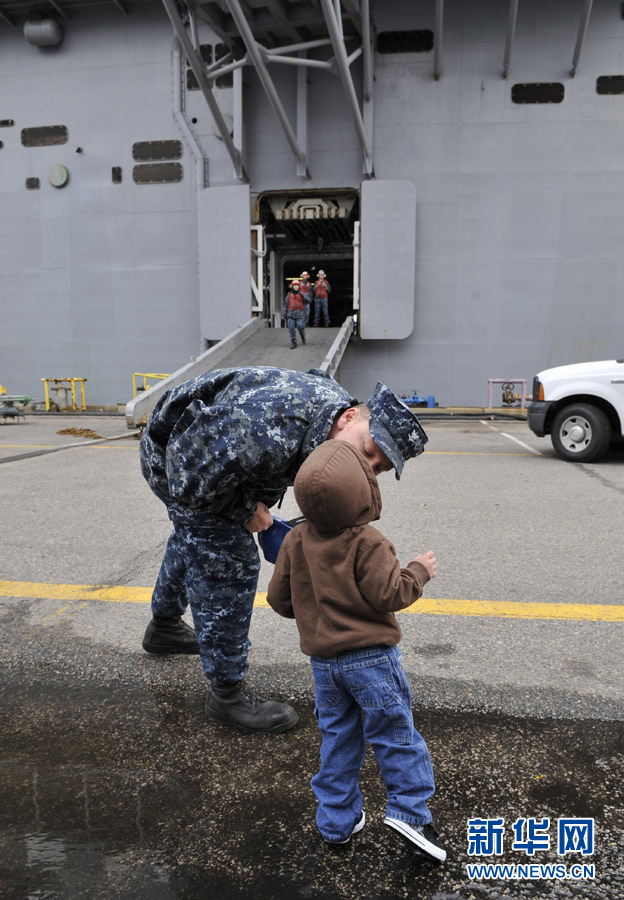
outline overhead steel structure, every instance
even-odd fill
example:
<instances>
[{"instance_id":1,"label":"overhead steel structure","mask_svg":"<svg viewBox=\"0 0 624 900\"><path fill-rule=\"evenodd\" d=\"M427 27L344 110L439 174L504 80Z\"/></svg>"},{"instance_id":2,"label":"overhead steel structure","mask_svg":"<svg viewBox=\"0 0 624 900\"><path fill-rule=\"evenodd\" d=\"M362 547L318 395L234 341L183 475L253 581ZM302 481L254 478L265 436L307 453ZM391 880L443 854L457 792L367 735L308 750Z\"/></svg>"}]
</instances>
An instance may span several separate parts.
<instances>
[{"instance_id":1,"label":"overhead steel structure","mask_svg":"<svg viewBox=\"0 0 624 900\"><path fill-rule=\"evenodd\" d=\"M253 66L295 159L297 175L309 180L307 137L307 93L306 68L322 69L336 76L341 83L355 127L362 153L364 175L374 176L372 116L373 55L369 0L314 0L290 3L285 0L265 0L261 3L252 3L248 0L186 0L185 4L170 0L163 0L163 5L209 107L228 152L238 179L244 183L248 180L243 166L241 147L236 147L227 124L219 110L212 88L216 78L248 66ZM289 65L298 68L296 122L292 124L270 70L273 65ZM207 23L231 52L208 68L201 57L197 34L198 20ZM352 64L362 57L362 77L354 78Z\"/></svg>"},{"instance_id":2,"label":"overhead steel structure","mask_svg":"<svg viewBox=\"0 0 624 900\"><path fill-rule=\"evenodd\" d=\"M502 75L506 79L509 74L519 8L519 0L509 0L508 21ZM594 0L583 0L583 6L573 56L570 72L570 76L574 78L579 62ZM441 5L444 0L436 0L436 5Z\"/></svg>"},{"instance_id":3,"label":"overhead steel structure","mask_svg":"<svg viewBox=\"0 0 624 900\"><path fill-rule=\"evenodd\" d=\"M362 151L364 175L374 176L372 127L374 60L372 38L374 30L368 0L188 0L182 3L175 0L162 1L208 104L232 161L237 177L242 181L248 181L241 161L241 149L233 144L230 132L217 107L211 86L218 77L247 66L253 66L295 158L297 175L309 179L307 139L307 94L306 67L323 69L337 76L341 83ZM296 121L292 124L269 69L276 64L298 67ZM230 53L208 68L201 58L197 38L197 20L205 21L230 49ZM443 70L444 0L434 0L435 38L432 76L439 81ZM510 0L502 71L503 79L509 75L519 9L519 0ZM570 71L571 78L577 71L594 0L584 0ZM352 63L362 56L362 75L360 81L353 78Z\"/></svg>"},{"instance_id":4,"label":"overhead steel structure","mask_svg":"<svg viewBox=\"0 0 624 900\"><path fill-rule=\"evenodd\" d=\"M240 147L236 147L229 128L219 108L211 87L217 78L248 66L254 67L295 158L297 174L305 179L309 177L307 158L307 95L306 68L322 68L338 77L345 93L363 155L363 172L370 177L374 175L372 128L373 79L374 75L373 31L368 0L161 0L207 103L232 161L237 179L247 183ZM149 0L40 0L35 4L38 18L48 14L66 24L77 11L116 8L121 14L149 5ZM269 68L275 64L298 66L296 123L293 128ZM200 56L197 28L198 20L207 23L231 52L208 67ZM433 78L440 80L443 70L444 0L433 0L434 34ZM502 72L505 79L509 76L518 19L522 14L522 0L509 0L508 17ZM32 14L33 0L0 0L0 24L19 26L23 18ZM569 75L574 78L579 64L594 0L583 0ZM351 70L352 64L360 56L363 62L362 78L356 81ZM328 47L333 55L326 57Z\"/></svg>"}]
</instances>

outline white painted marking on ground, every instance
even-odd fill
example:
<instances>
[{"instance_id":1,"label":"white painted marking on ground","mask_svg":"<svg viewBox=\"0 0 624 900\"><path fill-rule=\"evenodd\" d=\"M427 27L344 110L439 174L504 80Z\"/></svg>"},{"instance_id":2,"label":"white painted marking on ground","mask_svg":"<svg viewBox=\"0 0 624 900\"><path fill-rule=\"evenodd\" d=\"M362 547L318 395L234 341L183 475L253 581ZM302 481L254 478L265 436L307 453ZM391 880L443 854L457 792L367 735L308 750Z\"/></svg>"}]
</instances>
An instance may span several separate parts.
<instances>
[{"instance_id":1,"label":"white painted marking on ground","mask_svg":"<svg viewBox=\"0 0 624 900\"><path fill-rule=\"evenodd\" d=\"M512 435L502 432L498 432L503 436L513 441L521 446L530 452L536 455L542 456L543 454L538 450L532 447L526 443Z\"/></svg>"},{"instance_id":2,"label":"white painted marking on ground","mask_svg":"<svg viewBox=\"0 0 624 900\"><path fill-rule=\"evenodd\" d=\"M542 452L536 449L519 439L511 435L501 431L493 425L485 420L479 420L481 424L485 425L496 433L501 435L516 443L534 455L543 456Z\"/></svg>"}]
</instances>

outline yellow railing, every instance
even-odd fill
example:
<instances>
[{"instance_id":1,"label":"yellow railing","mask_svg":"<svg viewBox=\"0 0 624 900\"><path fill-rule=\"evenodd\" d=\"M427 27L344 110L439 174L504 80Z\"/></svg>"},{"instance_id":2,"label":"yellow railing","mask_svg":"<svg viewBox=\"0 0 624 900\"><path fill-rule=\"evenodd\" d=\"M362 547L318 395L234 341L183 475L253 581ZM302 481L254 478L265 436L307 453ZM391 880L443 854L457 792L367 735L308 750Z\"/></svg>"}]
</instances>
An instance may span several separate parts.
<instances>
[{"instance_id":1,"label":"yellow railing","mask_svg":"<svg viewBox=\"0 0 624 900\"><path fill-rule=\"evenodd\" d=\"M147 391L152 385L148 383L148 379L158 380L162 380L170 376L169 374L149 373L133 373L133 397L136 397L138 391ZM143 378L143 387L137 387L137 378Z\"/></svg>"},{"instance_id":2,"label":"yellow railing","mask_svg":"<svg viewBox=\"0 0 624 900\"><path fill-rule=\"evenodd\" d=\"M80 383L81 399L81 403L79 408L83 411L86 411L84 384L88 379L76 377L74 378L40 378L44 384L45 398L45 405L46 411L50 411L51 403L49 393L49 385L57 394L57 400L53 402L61 409L62 404L57 401L61 399L58 395L62 390L67 394L68 389L71 393L71 409L74 411L78 408L76 404L76 383Z\"/></svg>"}]
</instances>

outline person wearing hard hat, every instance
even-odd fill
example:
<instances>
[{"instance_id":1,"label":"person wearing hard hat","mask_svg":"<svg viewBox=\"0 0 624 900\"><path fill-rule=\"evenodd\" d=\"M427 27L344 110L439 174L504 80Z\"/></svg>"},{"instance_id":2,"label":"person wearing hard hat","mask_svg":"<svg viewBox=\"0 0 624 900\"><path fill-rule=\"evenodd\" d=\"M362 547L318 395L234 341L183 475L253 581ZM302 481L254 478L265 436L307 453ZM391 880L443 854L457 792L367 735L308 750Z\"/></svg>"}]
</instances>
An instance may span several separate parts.
<instances>
[{"instance_id":1,"label":"person wearing hard hat","mask_svg":"<svg viewBox=\"0 0 624 900\"><path fill-rule=\"evenodd\" d=\"M308 325L310 316L311 306L313 295L313 289L309 274L306 270L301 275L300 292L303 298L305 306L305 324Z\"/></svg>"},{"instance_id":2,"label":"person wearing hard hat","mask_svg":"<svg viewBox=\"0 0 624 900\"><path fill-rule=\"evenodd\" d=\"M321 313L323 318L323 323L325 327L329 327L330 323L328 311L328 299L331 288L323 269L319 269L316 281L313 288L313 292L315 304L314 327L319 327Z\"/></svg>"},{"instance_id":3,"label":"person wearing hard hat","mask_svg":"<svg viewBox=\"0 0 624 900\"><path fill-rule=\"evenodd\" d=\"M306 319L304 298L300 291L300 281L296 279L291 282L290 288L285 298L282 315L286 320L291 342L290 349L296 349L297 345L296 338L296 331L298 330L303 345L306 345L305 331Z\"/></svg>"},{"instance_id":4,"label":"person wearing hard hat","mask_svg":"<svg viewBox=\"0 0 624 900\"><path fill-rule=\"evenodd\" d=\"M364 407L333 378L317 370L301 372L271 367L242 367L210 371L167 391L158 401L140 440L140 468L152 491L164 503L173 527L152 596L152 616L141 643L146 653L162 655L198 654L210 688L204 708L208 719L252 732L276 734L292 728L299 718L291 705L259 697L245 684L250 644L249 631L261 564L253 534L268 530L274 522L269 508L278 503L310 453L327 439L346 440L363 453L373 477L394 467L398 479L405 461L422 454L427 437L414 413L386 386L379 383ZM190 605L194 629L181 618Z\"/></svg>"}]
</instances>

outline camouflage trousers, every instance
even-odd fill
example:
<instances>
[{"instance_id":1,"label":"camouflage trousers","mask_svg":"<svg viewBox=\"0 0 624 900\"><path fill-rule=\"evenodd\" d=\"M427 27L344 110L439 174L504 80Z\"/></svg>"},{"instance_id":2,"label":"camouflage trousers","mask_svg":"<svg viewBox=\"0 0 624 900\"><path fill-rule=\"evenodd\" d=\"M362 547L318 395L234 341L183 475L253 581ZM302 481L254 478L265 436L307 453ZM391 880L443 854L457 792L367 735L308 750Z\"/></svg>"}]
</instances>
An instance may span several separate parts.
<instances>
[{"instance_id":1,"label":"camouflage trousers","mask_svg":"<svg viewBox=\"0 0 624 900\"><path fill-rule=\"evenodd\" d=\"M330 321L328 311L328 298L317 298L315 301L315 306L314 327L319 327L320 319L322 316L325 327L329 327Z\"/></svg>"},{"instance_id":2,"label":"camouflage trousers","mask_svg":"<svg viewBox=\"0 0 624 900\"><path fill-rule=\"evenodd\" d=\"M152 598L152 614L168 617L179 617L190 606L200 651L200 659L207 678L218 685L239 682L247 673L250 642L248 636L260 565L255 538L240 525L216 516L209 523L200 525L176 522L168 543Z\"/></svg>"},{"instance_id":3,"label":"camouflage trousers","mask_svg":"<svg viewBox=\"0 0 624 900\"><path fill-rule=\"evenodd\" d=\"M296 344L296 329L298 330L302 340L305 338L305 327L306 323L305 312L304 310L295 310L289 312L286 319L288 329L290 338L292 344Z\"/></svg>"}]
</instances>

